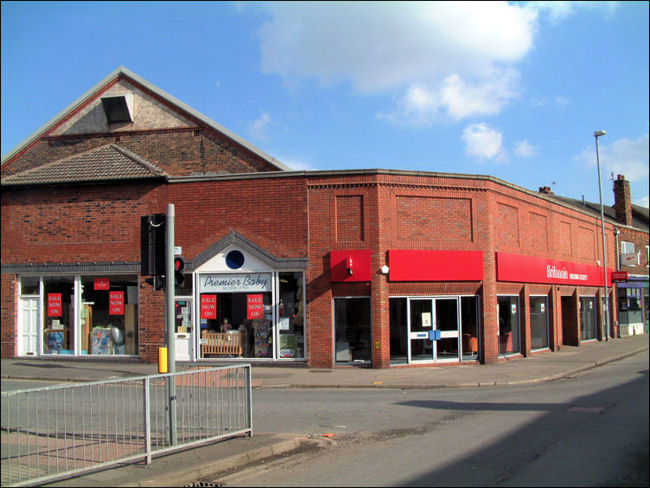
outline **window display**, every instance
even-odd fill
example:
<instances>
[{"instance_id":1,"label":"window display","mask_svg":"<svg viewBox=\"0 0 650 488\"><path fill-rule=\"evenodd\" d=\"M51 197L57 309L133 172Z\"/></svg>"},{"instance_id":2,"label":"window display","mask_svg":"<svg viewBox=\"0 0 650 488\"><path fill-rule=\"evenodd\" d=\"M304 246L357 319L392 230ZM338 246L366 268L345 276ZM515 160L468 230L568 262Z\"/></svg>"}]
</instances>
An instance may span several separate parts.
<instances>
[{"instance_id":1,"label":"window display","mask_svg":"<svg viewBox=\"0 0 650 488\"><path fill-rule=\"evenodd\" d=\"M80 346L81 354L102 355L132 355L138 353L138 326L137 322L138 312L138 299L137 276L84 276L81 280L81 315Z\"/></svg>"},{"instance_id":2,"label":"window display","mask_svg":"<svg viewBox=\"0 0 650 488\"><path fill-rule=\"evenodd\" d=\"M273 343L272 324L271 293L203 293L200 298L201 308L200 322L201 334L201 358L220 357L271 358Z\"/></svg>"},{"instance_id":3,"label":"window display","mask_svg":"<svg viewBox=\"0 0 650 488\"><path fill-rule=\"evenodd\" d=\"M74 354L74 279L70 277L46 277L44 281L44 297L45 303L43 309L43 354Z\"/></svg>"},{"instance_id":4,"label":"window display","mask_svg":"<svg viewBox=\"0 0 650 488\"><path fill-rule=\"evenodd\" d=\"M290 272L288 273L279 273L279 292L280 296L278 308L279 358L303 358L305 353L304 344L304 314L303 291L303 274L300 272Z\"/></svg>"},{"instance_id":5,"label":"window display","mask_svg":"<svg viewBox=\"0 0 650 488\"><path fill-rule=\"evenodd\" d=\"M531 338L531 349L541 349L549 347L548 326L548 308L547 304L548 300L548 296L530 296L530 316Z\"/></svg>"},{"instance_id":6,"label":"window display","mask_svg":"<svg viewBox=\"0 0 650 488\"><path fill-rule=\"evenodd\" d=\"M580 311L580 337L582 341L596 339L596 297L580 297L579 303Z\"/></svg>"},{"instance_id":7,"label":"window display","mask_svg":"<svg viewBox=\"0 0 650 488\"><path fill-rule=\"evenodd\" d=\"M138 355L138 275L103 275L101 276L65 276L21 277L22 292L28 292L42 303L42 354L99 355ZM39 294L42 281L43 295Z\"/></svg>"},{"instance_id":8,"label":"window display","mask_svg":"<svg viewBox=\"0 0 650 488\"><path fill-rule=\"evenodd\" d=\"M371 351L370 298L335 298L334 302L335 310L335 350L337 362L369 362L371 358Z\"/></svg>"},{"instance_id":9,"label":"window display","mask_svg":"<svg viewBox=\"0 0 650 488\"><path fill-rule=\"evenodd\" d=\"M516 296L498 296L497 311L499 323L499 355L506 355L520 352L520 331L519 308L519 298Z\"/></svg>"},{"instance_id":10,"label":"window display","mask_svg":"<svg viewBox=\"0 0 650 488\"><path fill-rule=\"evenodd\" d=\"M475 359L478 357L479 343L478 339L479 335L478 330L478 301L477 297L461 297L461 316L462 338L462 347L463 359Z\"/></svg>"},{"instance_id":11,"label":"window display","mask_svg":"<svg viewBox=\"0 0 650 488\"><path fill-rule=\"evenodd\" d=\"M302 272L262 273L214 273L198 274L199 292L198 298L199 322L198 358L300 359L305 357L304 322L304 289Z\"/></svg>"}]
</instances>

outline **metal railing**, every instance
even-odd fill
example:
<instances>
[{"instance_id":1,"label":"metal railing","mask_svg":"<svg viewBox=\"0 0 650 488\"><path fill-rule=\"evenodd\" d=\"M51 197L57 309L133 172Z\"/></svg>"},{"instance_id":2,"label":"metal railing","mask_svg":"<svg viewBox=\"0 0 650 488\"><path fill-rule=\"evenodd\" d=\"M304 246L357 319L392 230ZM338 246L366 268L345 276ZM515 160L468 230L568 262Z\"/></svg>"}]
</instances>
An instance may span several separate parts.
<instances>
[{"instance_id":1,"label":"metal railing","mask_svg":"<svg viewBox=\"0 0 650 488\"><path fill-rule=\"evenodd\" d=\"M22 486L60 479L121 463L145 460L149 464L153 456L225 438L252 434L252 398L250 364L196 369L180 372L7 392L2 392L1 409L1 486ZM169 396L171 381L175 382L175 398ZM170 423L170 411L175 411L177 416ZM176 401L176 408L169 409L172 401ZM173 446L170 439L177 440Z\"/></svg>"}]
</instances>

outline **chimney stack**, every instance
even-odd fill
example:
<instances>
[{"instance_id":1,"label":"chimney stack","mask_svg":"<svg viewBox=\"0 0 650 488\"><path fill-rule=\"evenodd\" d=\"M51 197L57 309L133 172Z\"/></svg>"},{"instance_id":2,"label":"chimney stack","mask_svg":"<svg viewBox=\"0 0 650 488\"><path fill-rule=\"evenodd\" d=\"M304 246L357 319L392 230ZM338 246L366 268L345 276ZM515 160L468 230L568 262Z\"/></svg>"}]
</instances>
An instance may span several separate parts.
<instances>
[{"instance_id":1,"label":"chimney stack","mask_svg":"<svg viewBox=\"0 0 650 488\"><path fill-rule=\"evenodd\" d=\"M632 225L632 211L629 180L628 182L624 176L619 174L614 182L614 205L616 220L625 225Z\"/></svg>"}]
</instances>

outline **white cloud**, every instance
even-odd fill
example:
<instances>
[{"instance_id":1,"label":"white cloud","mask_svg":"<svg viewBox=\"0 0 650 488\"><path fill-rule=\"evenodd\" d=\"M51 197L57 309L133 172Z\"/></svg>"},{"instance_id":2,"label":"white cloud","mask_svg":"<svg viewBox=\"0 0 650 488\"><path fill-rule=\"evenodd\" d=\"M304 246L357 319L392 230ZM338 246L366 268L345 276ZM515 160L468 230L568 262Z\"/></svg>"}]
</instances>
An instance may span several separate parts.
<instances>
[{"instance_id":1,"label":"white cloud","mask_svg":"<svg viewBox=\"0 0 650 488\"><path fill-rule=\"evenodd\" d=\"M519 75L513 70L502 70L492 76L473 83L467 83L454 74L445 79L442 92L442 102L450 116L456 120L478 115L492 115L498 113L505 104L512 98L516 96L515 86Z\"/></svg>"},{"instance_id":2,"label":"white cloud","mask_svg":"<svg viewBox=\"0 0 650 488\"><path fill-rule=\"evenodd\" d=\"M532 1L526 3L525 8L539 15L544 18L548 18L551 23L556 23L572 15L578 10L583 9L599 10L606 14L611 13L617 6L617 2L611 1L600 1L596 2L590 1L583 1L579 2L573 1Z\"/></svg>"},{"instance_id":3,"label":"white cloud","mask_svg":"<svg viewBox=\"0 0 650 488\"><path fill-rule=\"evenodd\" d=\"M464 80L457 74L451 74L436 87L420 83L411 85L403 96L397 101L396 106L387 112L378 114L380 118L388 119L395 123L417 125L428 125L435 122L444 116L456 121L475 116L485 116L497 114L508 101L518 95L515 88L519 75L513 70L504 70L490 78L468 82Z\"/></svg>"},{"instance_id":4,"label":"white cloud","mask_svg":"<svg viewBox=\"0 0 650 488\"><path fill-rule=\"evenodd\" d=\"M515 144L515 151L514 149L515 154L521 157L530 157L534 155L538 152L536 147L530 144L526 139Z\"/></svg>"},{"instance_id":5,"label":"white cloud","mask_svg":"<svg viewBox=\"0 0 650 488\"><path fill-rule=\"evenodd\" d=\"M564 106L569 105L571 101L570 98L560 95L559 95L555 97L555 102L557 105Z\"/></svg>"},{"instance_id":6,"label":"white cloud","mask_svg":"<svg viewBox=\"0 0 650 488\"><path fill-rule=\"evenodd\" d=\"M485 123L473 124L465 128L461 137L466 145L466 154L476 157L481 160L486 159L502 162L507 161L507 154L503 146L503 138L502 133L490 127Z\"/></svg>"},{"instance_id":7,"label":"white cloud","mask_svg":"<svg viewBox=\"0 0 650 488\"><path fill-rule=\"evenodd\" d=\"M571 103L571 99L565 96L561 95L557 95L556 97L550 98L544 96L540 97L534 97L529 101L533 107L540 107L545 106L550 103L553 103L558 106L566 106Z\"/></svg>"},{"instance_id":8,"label":"white cloud","mask_svg":"<svg viewBox=\"0 0 650 488\"><path fill-rule=\"evenodd\" d=\"M258 118L252 124L249 129L250 134L254 137L258 139L267 139L266 128L272 121L270 114L266 112L262 112Z\"/></svg>"},{"instance_id":9,"label":"white cloud","mask_svg":"<svg viewBox=\"0 0 650 488\"><path fill-rule=\"evenodd\" d=\"M602 138L599 139L599 154L601 167L602 177L607 178L612 172L615 178L618 174L624 175L626 179L632 182L637 181L647 181L649 174L649 136L647 132L646 134L634 140L625 138L619 139L609 145L605 143L606 139ZM596 166L596 155L595 146L591 146L586 148L572 159L578 161L589 166Z\"/></svg>"},{"instance_id":10,"label":"white cloud","mask_svg":"<svg viewBox=\"0 0 650 488\"><path fill-rule=\"evenodd\" d=\"M650 198L647 194L645 197L642 197L634 201L636 202L633 202L637 205L647 208L650 206Z\"/></svg>"},{"instance_id":11,"label":"white cloud","mask_svg":"<svg viewBox=\"0 0 650 488\"><path fill-rule=\"evenodd\" d=\"M431 123L443 115L455 120L498 113L518 92L519 75L514 66L525 57L532 47L537 13L533 10L505 2L379 2L375 3L355 2L269 2L261 5L271 16L259 29L262 72L280 75L287 84L294 84L305 78L314 78L326 84L347 81L364 94L398 93L396 106L380 115L389 120L405 123Z\"/></svg>"},{"instance_id":12,"label":"white cloud","mask_svg":"<svg viewBox=\"0 0 650 488\"><path fill-rule=\"evenodd\" d=\"M280 160L287 166L293 170L298 171L313 171L318 169L309 164L303 161L292 159L288 159L280 158Z\"/></svg>"}]
</instances>

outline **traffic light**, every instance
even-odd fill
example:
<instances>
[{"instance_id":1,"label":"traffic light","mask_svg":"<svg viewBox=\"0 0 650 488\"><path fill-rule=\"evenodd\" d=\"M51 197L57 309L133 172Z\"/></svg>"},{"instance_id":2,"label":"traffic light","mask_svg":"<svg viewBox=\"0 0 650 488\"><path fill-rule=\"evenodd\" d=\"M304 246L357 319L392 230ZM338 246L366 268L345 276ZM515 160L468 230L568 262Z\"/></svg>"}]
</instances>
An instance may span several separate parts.
<instances>
[{"instance_id":1,"label":"traffic light","mask_svg":"<svg viewBox=\"0 0 650 488\"><path fill-rule=\"evenodd\" d=\"M166 214L154 214L152 215L146 215L141 217L141 276L160 276L165 274L166 246L166 233L165 229L166 221Z\"/></svg>"},{"instance_id":2,"label":"traffic light","mask_svg":"<svg viewBox=\"0 0 650 488\"><path fill-rule=\"evenodd\" d=\"M175 283L175 287L181 287L184 282L184 277L183 270L185 266L184 259L180 257L176 257L174 261L174 269Z\"/></svg>"},{"instance_id":3,"label":"traffic light","mask_svg":"<svg viewBox=\"0 0 650 488\"><path fill-rule=\"evenodd\" d=\"M152 277L144 279L146 283L150 284L153 288L155 291L161 290L165 288L165 277L163 276L154 276Z\"/></svg>"}]
</instances>

